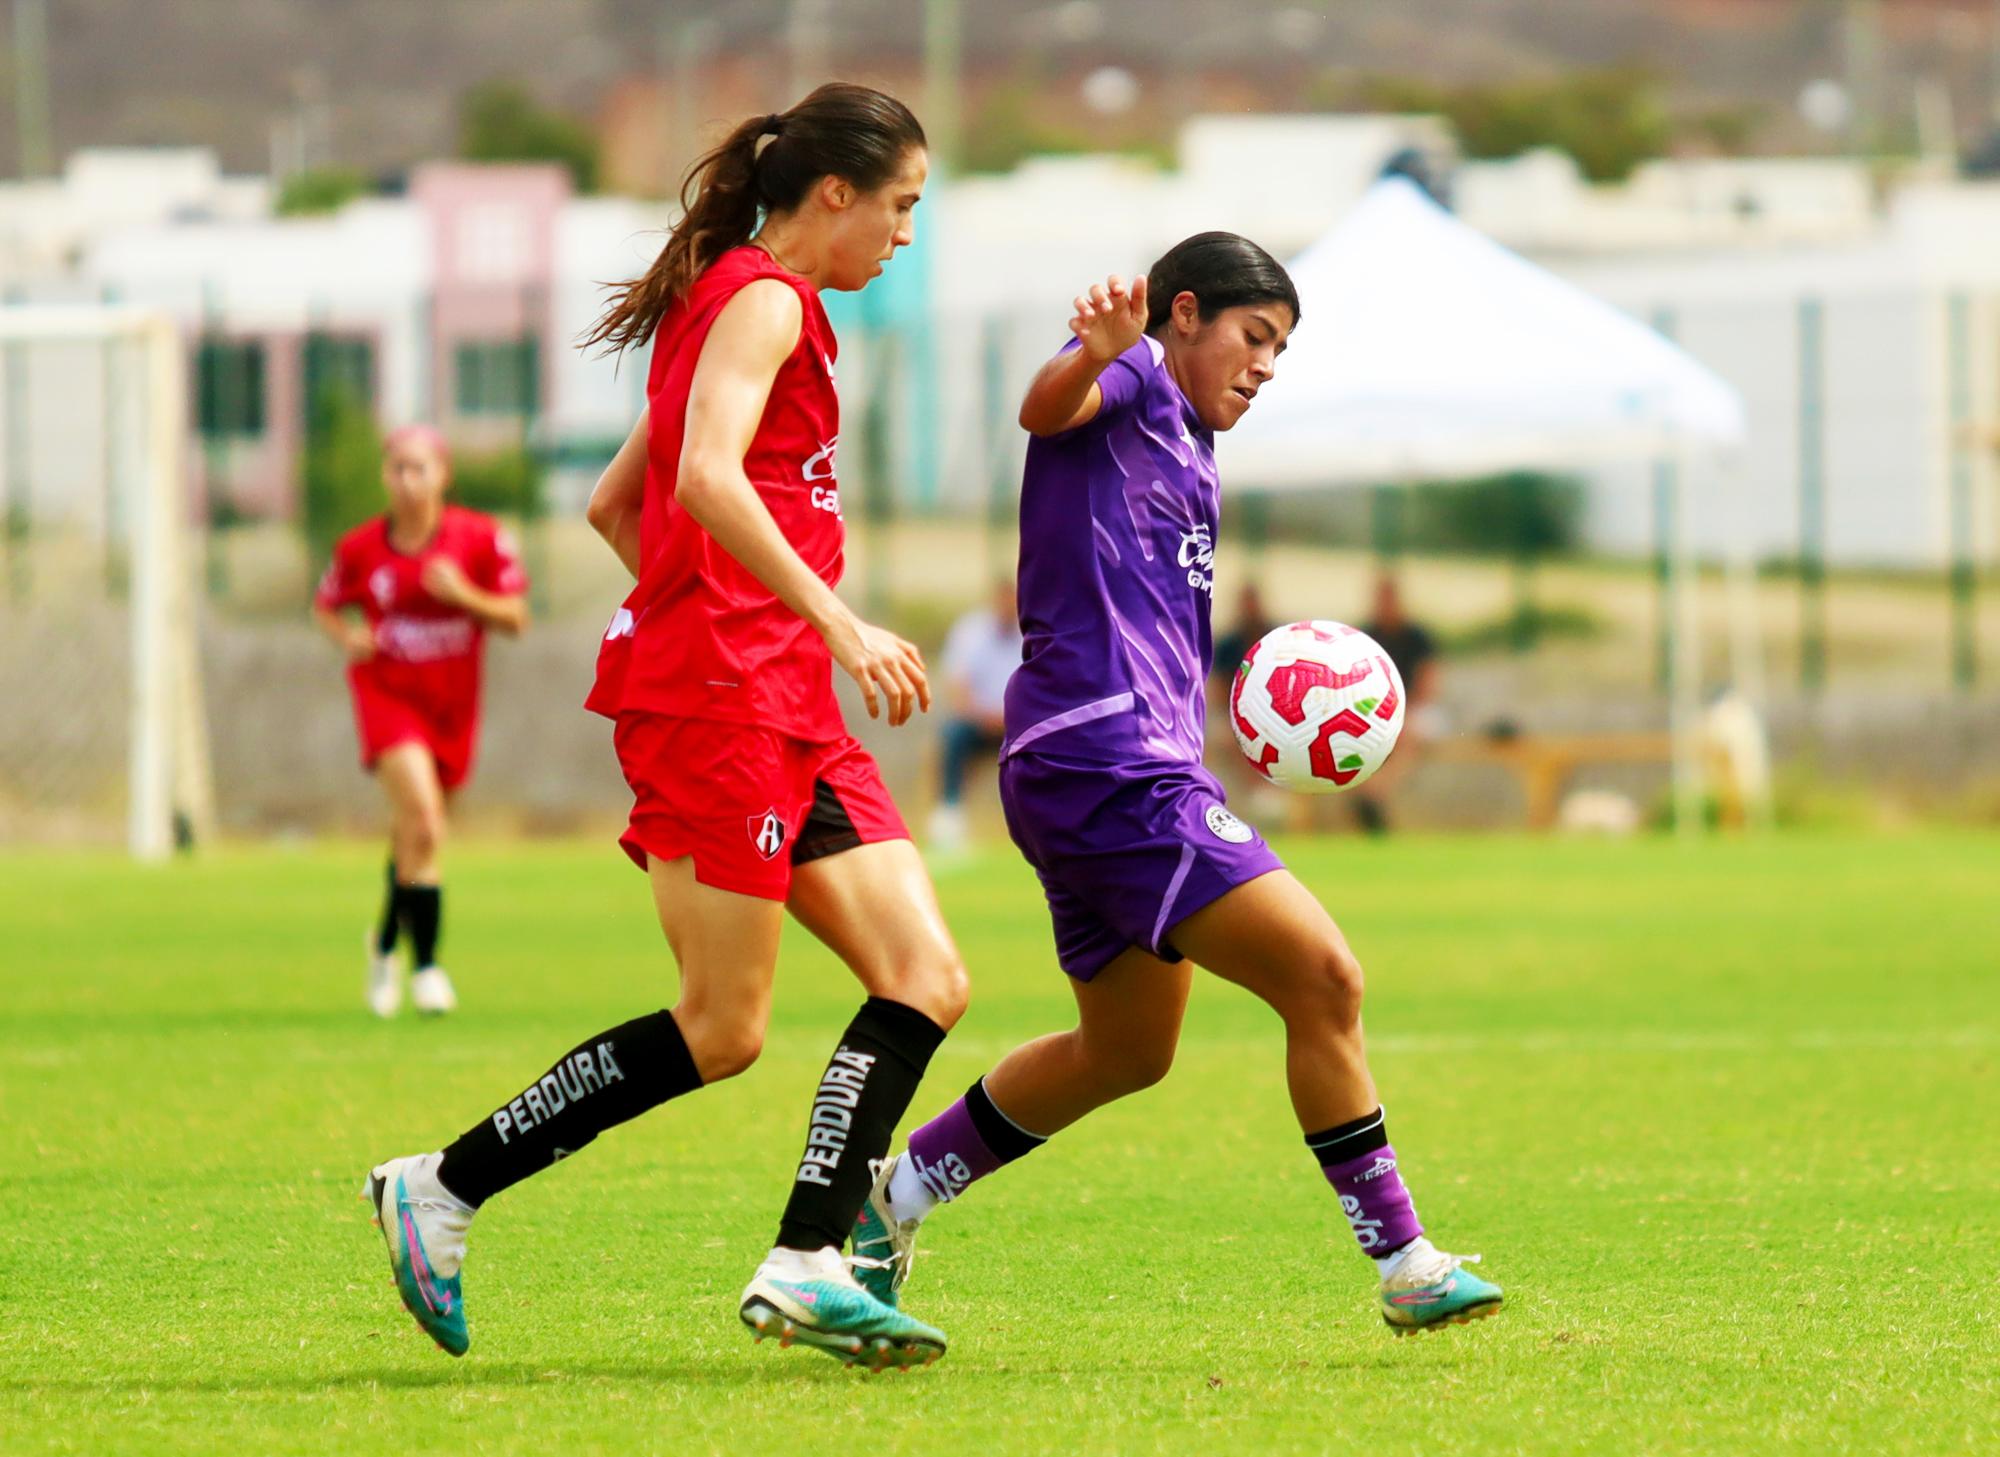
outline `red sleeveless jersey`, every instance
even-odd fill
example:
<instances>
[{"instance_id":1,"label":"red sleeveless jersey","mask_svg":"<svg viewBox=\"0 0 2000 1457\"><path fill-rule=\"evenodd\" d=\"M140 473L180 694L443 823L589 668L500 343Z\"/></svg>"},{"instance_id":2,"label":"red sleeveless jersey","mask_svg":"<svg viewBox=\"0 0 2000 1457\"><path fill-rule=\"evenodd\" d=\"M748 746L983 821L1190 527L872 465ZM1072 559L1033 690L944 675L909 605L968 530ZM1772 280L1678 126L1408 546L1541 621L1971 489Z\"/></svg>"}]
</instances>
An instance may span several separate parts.
<instances>
[{"instance_id":1,"label":"red sleeveless jersey","mask_svg":"<svg viewBox=\"0 0 2000 1457\"><path fill-rule=\"evenodd\" d=\"M641 577L606 631L587 708L613 718L627 710L760 726L797 739L822 742L841 739L847 733L834 696L832 658L819 633L777 599L682 509L675 492L691 379L708 332L725 304L755 279L778 278L799 293L804 313L798 345L780 368L744 463L744 471L793 549L831 587L843 570L844 530L834 466L839 414L833 371L838 345L815 289L758 248L745 245L723 254L664 315L655 335L648 379L649 421L645 491L641 519Z\"/></svg>"}]
</instances>

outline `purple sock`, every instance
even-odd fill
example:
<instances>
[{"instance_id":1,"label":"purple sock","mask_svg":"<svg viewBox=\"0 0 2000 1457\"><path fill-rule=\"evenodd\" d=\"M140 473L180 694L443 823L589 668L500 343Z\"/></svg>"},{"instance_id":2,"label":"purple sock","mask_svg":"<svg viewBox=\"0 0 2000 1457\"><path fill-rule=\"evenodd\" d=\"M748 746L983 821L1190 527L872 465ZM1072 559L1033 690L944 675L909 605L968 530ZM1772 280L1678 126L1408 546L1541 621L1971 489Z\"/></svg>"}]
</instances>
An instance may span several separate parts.
<instances>
[{"instance_id":1,"label":"purple sock","mask_svg":"<svg viewBox=\"0 0 2000 1457\"><path fill-rule=\"evenodd\" d=\"M1006 1118L986 1094L982 1080L935 1118L911 1133L906 1167L934 1202L947 1202L959 1196L970 1184L1040 1146L1046 1140L1023 1130Z\"/></svg>"},{"instance_id":2,"label":"purple sock","mask_svg":"<svg viewBox=\"0 0 2000 1457\"><path fill-rule=\"evenodd\" d=\"M1382 1110L1348 1124L1306 1137L1321 1165L1322 1171L1339 1198L1342 1210L1363 1253L1379 1260L1396 1252L1423 1235L1423 1228L1398 1170L1397 1155L1387 1140Z\"/></svg>"}]
</instances>

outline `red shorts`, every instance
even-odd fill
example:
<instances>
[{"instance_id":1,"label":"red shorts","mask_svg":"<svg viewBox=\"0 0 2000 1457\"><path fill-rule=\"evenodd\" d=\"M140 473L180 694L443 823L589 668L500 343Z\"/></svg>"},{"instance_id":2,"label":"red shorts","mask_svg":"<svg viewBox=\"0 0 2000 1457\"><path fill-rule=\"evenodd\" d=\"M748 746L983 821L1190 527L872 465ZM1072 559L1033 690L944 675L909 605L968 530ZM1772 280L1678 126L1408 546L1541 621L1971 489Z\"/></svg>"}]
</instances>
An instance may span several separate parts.
<instances>
[{"instance_id":1,"label":"red shorts","mask_svg":"<svg viewBox=\"0 0 2000 1457\"><path fill-rule=\"evenodd\" d=\"M787 900L793 867L865 844L910 838L872 757L851 737L819 744L744 725L628 711L617 718L613 745L636 800L621 845L642 870L651 859L670 860L692 855L698 882L720 889L777 901Z\"/></svg>"},{"instance_id":2,"label":"red shorts","mask_svg":"<svg viewBox=\"0 0 2000 1457\"><path fill-rule=\"evenodd\" d=\"M472 768L478 721L476 703L445 708L394 695L358 678L349 679L364 769L372 770L384 751L407 742L421 743L431 751L442 787L454 791L466 781Z\"/></svg>"}]
</instances>

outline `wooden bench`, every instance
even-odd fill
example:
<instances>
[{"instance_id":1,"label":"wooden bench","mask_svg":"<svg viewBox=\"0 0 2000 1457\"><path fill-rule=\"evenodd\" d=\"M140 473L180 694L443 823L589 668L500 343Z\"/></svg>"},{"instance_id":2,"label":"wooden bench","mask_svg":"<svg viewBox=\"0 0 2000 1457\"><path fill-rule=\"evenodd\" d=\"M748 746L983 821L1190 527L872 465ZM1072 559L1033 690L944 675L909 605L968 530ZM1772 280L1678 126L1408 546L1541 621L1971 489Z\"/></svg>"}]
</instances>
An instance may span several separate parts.
<instances>
[{"instance_id":1,"label":"wooden bench","mask_svg":"<svg viewBox=\"0 0 2000 1457\"><path fill-rule=\"evenodd\" d=\"M1564 791L1577 768L1595 764L1671 764L1672 740L1666 732L1611 732L1581 734L1525 734L1515 737L1460 735L1423 746L1422 757L1425 762L1495 764L1513 773L1523 789L1528 826L1539 830L1555 826Z\"/></svg>"}]
</instances>

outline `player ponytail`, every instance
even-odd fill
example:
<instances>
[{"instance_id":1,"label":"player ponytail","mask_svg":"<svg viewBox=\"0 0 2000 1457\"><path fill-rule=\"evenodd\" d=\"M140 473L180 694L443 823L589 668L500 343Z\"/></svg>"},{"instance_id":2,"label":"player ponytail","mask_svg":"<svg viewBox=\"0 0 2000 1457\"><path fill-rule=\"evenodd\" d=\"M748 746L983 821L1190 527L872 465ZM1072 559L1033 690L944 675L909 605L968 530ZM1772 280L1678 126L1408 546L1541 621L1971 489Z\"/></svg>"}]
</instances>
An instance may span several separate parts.
<instances>
[{"instance_id":1,"label":"player ponytail","mask_svg":"<svg viewBox=\"0 0 2000 1457\"><path fill-rule=\"evenodd\" d=\"M921 125L905 105L882 92L849 82L822 85L791 109L748 119L692 165L681 186L682 215L673 225L660 255L644 275L617 287L605 311L581 343L614 352L648 341L668 307L723 253L751 240L766 217L795 210L820 178L836 175L865 193L892 181L909 150L927 144Z\"/></svg>"},{"instance_id":2,"label":"player ponytail","mask_svg":"<svg viewBox=\"0 0 2000 1457\"><path fill-rule=\"evenodd\" d=\"M1295 328L1301 315L1297 292L1285 268L1259 245L1233 233L1217 231L1194 235L1173 246L1147 273L1148 308L1147 333L1157 335L1171 315L1174 300L1184 291L1194 294L1202 323L1210 322L1224 309L1259 303L1283 303L1291 312Z\"/></svg>"}]
</instances>

